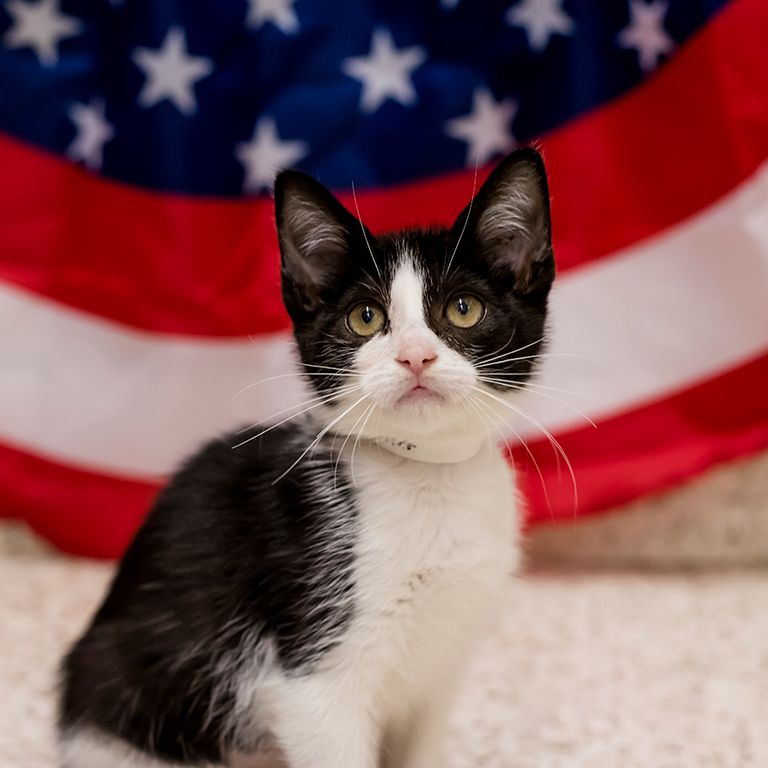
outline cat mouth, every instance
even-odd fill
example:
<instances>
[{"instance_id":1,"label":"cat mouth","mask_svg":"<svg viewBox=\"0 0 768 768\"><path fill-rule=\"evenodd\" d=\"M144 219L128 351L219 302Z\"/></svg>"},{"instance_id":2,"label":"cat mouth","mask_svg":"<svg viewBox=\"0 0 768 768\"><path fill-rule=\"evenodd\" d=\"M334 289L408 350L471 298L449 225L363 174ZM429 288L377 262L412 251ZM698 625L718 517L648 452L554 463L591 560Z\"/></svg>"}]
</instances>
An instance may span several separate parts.
<instances>
[{"instance_id":1,"label":"cat mouth","mask_svg":"<svg viewBox=\"0 0 768 768\"><path fill-rule=\"evenodd\" d=\"M445 399L432 389L422 384L416 384L408 391L397 400L398 405L403 404L411 404L442 401Z\"/></svg>"}]
</instances>

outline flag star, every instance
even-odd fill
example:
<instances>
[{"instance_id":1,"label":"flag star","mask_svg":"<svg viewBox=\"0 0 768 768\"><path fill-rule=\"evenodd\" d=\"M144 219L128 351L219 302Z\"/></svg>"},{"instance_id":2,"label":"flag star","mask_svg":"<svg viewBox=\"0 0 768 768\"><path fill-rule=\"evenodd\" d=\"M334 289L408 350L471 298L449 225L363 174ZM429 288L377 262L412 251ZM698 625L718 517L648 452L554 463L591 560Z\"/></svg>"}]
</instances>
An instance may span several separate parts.
<instances>
[{"instance_id":1,"label":"flag star","mask_svg":"<svg viewBox=\"0 0 768 768\"><path fill-rule=\"evenodd\" d=\"M441 5L444 10L452 10L456 8L461 0L441 0Z\"/></svg>"},{"instance_id":2,"label":"flag star","mask_svg":"<svg viewBox=\"0 0 768 768\"><path fill-rule=\"evenodd\" d=\"M374 112L383 103L390 98L406 106L414 104L418 98L411 80L412 74L427 58L426 50L419 46L397 49L389 31L380 27L373 33L370 53L366 56L350 57L342 61L342 71L349 76L358 80L362 83L361 109L365 112Z\"/></svg>"},{"instance_id":3,"label":"flag star","mask_svg":"<svg viewBox=\"0 0 768 768\"><path fill-rule=\"evenodd\" d=\"M4 37L4 44L10 48L28 47L33 49L41 64L46 66L55 65L58 60L58 45L62 40L79 34L83 28L82 22L77 18L61 13L57 0L9 0L4 7L13 20Z\"/></svg>"},{"instance_id":4,"label":"flag star","mask_svg":"<svg viewBox=\"0 0 768 768\"><path fill-rule=\"evenodd\" d=\"M280 139L274 119L268 115L258 120L250 141L238 144L235 150L236 157L244 167L245 173L243 187L245 192L256 192L262 189L271 189L277 172L282 169L293 165L308 154L308 146L302 141L284 141Z\"/></svg>"},{"instance_id":5,"label":"flag star","mask_svg":"<svg viewBox=\"0 0 768 768\"><path fill-rule=\"evenodd\" d=\"M214 69L212 61L207 57L193 56L188 53L185 32L179 27L175 26L170 28L160 48L156 50L145 48L137 48L132 56L134 62L143 72L146 79L138 98L139 103L144 107L150 107L166 99L173 103L185 116L193 113L198 109L193 89L197 82L210 74Z\"/></svg>"},{"instance_id":6,"label":"flag star","mask_svg":"<svg viewBox=\"0 0 768 768\"><path fill-rule=\"evenodd\" d=\"M67 156L76 161L82 161L86 167L92 170L100 169L102 162L104 145L114 137L114 127L105 118L105 102L100 99L92 99L88 105L76 103L69 108L68 113L76 128L76 137L67 149Z\"/></svg>"},{"instance_id":7,"label":"flag star","mask_svg":"<svg viewBox=\"0 0 768 768\"><path fill-rule=\"evenodd\" d=\"M527 36L528 42L532 50L541 51L546 49L553 34L570 35L574 29L574 21L562 8L562 0L523 0L519 4L509 9L505 17L508 24L524 28Z\"/></svg>"},{"instance_id":8,"label":"flag star","mask_svg":"<svg viewBox=\"0 0 768 768\"><path fill-rule=\"evenodd\" d=\"M674 42L665 29L664 22L668 8L668 3L663 0L655 0L648 4L642 0L630 0L629 8L630 12L630 24L619 33L618 42L622 47L636 49L641 69L645 72L650 72L656 68L661 55L671 53L674 48Z\"/></svg>"},{"instance_id":9,"label":"flag star","mask_svg":"<svg viewBox=\"0 0 768 768\"><path fill-rule=\"evenodd\" d=\"M482 165L496 155L508 152L515 146L516 141L509 124L515 119L518 108L517 102L509 98L497 102L487 88L479 87L474 90L472 110L469 114L449 120L446 124L446 133L453 138L467 142L468 146L466 162L467 166Z\"/></svg>"},{"instance_id":10,"label":"flag star","mask_svg":"<svg viewBox=\"0 0 768 768\"><path fill-rule=\"evenodd\" d=\"M299 30L298 18L293 7L295 0L249 0L249 9L246 22L250 27L257 29L270 22L285 34L290 34Z\"/></svg>"}]
</instances>

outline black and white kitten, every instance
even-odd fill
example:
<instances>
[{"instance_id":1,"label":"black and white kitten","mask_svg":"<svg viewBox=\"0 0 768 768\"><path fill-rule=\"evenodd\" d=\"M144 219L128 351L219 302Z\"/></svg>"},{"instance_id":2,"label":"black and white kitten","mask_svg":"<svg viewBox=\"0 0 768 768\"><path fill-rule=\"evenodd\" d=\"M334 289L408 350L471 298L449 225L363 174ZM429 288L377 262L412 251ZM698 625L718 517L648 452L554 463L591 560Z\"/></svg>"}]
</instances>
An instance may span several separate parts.
<instances>
[{"instance_id":1,"label":"black and white kitten","mask_svg":"<svg viewBox=\"0 0 768 768\"><path fill-rule=\"evenodd\" d=\"M243 445L244 435L226 435L188 460L165 489L126 554L108 594L90 626L64 660L59 733L63 768L159 768L170 765L272 764L297 768L440 768L444 725L453 693L476 639L487 630L518 560L518 514L512 473L498 450L499 431L511 416L515 393L529 377L544 334L547 298L555 274L544 163L533 149L515 151L497 167L451 229L438 228L374 236L315 180L293 171L278 175L275 190L284 300L293 323L301 361L318 405L302 417L267 430L255 428Z\"/></svg>"}]
</instances>

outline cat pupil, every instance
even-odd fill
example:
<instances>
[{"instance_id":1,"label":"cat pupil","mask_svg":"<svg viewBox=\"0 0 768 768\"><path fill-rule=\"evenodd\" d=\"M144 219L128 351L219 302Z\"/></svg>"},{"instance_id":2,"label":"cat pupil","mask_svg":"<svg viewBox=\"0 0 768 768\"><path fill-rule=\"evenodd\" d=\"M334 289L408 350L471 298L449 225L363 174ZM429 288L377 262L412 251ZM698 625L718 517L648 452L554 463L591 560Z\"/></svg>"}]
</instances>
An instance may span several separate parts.
<instances>
[{"instance_id":1,"label":"cat pupil","mask_svg":"<svg viewBox=\"0 0 768 768\"><path fill-rule=\"evenodd\" d=\"M367 306L362 309L361 316L364 323L369 324L371 323L374 317L374 310Z\"/></svg>"},{"instance_id":2,"label":"cat pupil","mask_svg":"<svg viewBox=\"0 0 768 768\"><path fill-rule=\"evenodd\" d=\"M469 311L469 307L468 302L462 298L457 301L457 309L462 315L466 315Z\"/></svg>"}]
</instances>

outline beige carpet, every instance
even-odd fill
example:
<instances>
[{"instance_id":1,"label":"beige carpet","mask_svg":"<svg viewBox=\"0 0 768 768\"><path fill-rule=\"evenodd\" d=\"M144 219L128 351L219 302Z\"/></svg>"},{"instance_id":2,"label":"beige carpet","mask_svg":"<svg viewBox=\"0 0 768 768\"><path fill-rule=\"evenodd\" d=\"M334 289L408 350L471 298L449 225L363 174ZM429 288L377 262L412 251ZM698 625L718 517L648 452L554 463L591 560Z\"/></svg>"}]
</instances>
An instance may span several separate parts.
<instances>
[{"instance_id":1,"label":"beige carpet","mask_svg":"<svg viewBox=\"0 0 768 768\"><path fill-rule=\"evenodd\" d=\"M487 642L465 688L455 719L447 768L762 768L768 767L768 572L756 569L692 574L612 572L533 572L520 579L501 608L502 629ZM46 551L28 537L6 526L0 528L0 761L2 768L53 768L55 762L51 738L54 672L58 657L94 607L110 574L109 566L64 558Z\"/></svg>"}]
</instances>

